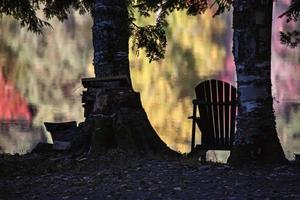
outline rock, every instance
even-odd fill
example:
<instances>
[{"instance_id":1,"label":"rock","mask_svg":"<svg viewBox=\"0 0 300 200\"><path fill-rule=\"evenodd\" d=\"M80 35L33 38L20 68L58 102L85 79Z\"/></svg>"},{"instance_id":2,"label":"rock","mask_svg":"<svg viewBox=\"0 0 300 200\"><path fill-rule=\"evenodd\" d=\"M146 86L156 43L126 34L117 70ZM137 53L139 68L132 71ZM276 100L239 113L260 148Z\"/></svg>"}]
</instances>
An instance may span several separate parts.
<instances>
[{"instance_id":1,"label":"rock","mask_svg":"<svg viewBox=\"0 0 300 200\"><path fill-rule=\"evenodd\" d=\"M173 190L177 191L181 191L183 189L180 187L174 187Z\"/></svg>"},{"instance_id":2,"label":"rock","mask_svg":"<svg viewBox=\"0 0 300 200\"><path fill-rule=\"evenodd\" d=\"M63 131L68 130L68 129L77 127L77 125L76 121L72 121L68 122L63 122L59 123L49 122L44 122L44 123L46 130L50 132L50 133L59 131Z\"/></svg>"},{"instance_id":3,"label":"rock","mask_svg":"<svg viewBox=\"0 0 300 200\"><path fill-rule=\"evenodd\" d=\"M32 153L42 154L51 152L52 150L52 144L46 143L38 143L32 151Z\"/></svg>"},{"instance_id":4,"label":"rock","mask_svg":"<svg viewBox=\"0 0 300 200\"><path fill-rule=\"evenodd\" d=\"M45 122L44 124L46 128L51 134L53 142L53 148L54 150L65 151L69 150L78 152L87 151L88 151L90 144L90 139L89 135L90 131L90 126L86 123L80 123L78 127L76 121L72 121L70 122L55 123Z\"/></svg>"},{"instance_id":5,"label":"rock","mask_svg":"<svg viewBox=\"0 0 300 200\"><path fill-rule=\"evenodd\" d=\"M46 122L44 123L47 130L48 131L51 133L52 140L55 141L70 141L76 136L74 135L78 133L78 129L76 123L76 122L55 123L48 123Z\"/></svg>"},{"instance_id":6,"label":"rock","mask_svg":"<svg viewBox=\"0 0 300 200\"><path fill-rule=\"evenodd\" d=\"M71 142L63 141L54 141L53 145L53 149L56 150L69 150L71 147Z\"/></svg>"},{"instance_id":7,"label":"rock","mask_svg":"<svg viewBox=\"0 0 300 200\"><path fill-rule=\"evenodd\" d=\"M295 156L295 162L298 164L300 164L300 153L296 153L294 154Z\"/></svg>"}]
</instances>

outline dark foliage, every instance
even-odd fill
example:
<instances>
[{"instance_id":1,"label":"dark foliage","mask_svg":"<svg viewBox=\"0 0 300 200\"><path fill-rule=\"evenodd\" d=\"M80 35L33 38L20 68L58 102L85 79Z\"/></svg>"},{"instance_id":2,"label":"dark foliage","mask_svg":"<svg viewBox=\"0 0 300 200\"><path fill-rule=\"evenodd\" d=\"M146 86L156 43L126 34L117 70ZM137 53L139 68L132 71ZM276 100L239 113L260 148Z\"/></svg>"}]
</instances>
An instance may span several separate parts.
<instances>
[{"instance_id":1,"label":"dark foliage","mask_svg":"<svg viewBox=\"0 0 300 200\"><path fill-rule=\"evenodd\" d=\"M285 16L287 19L286 18L287 23L292 22L290 21L297 22L300 18L300 1L298 0L292 0L291 4L286 12L285 12L279 16L280 18ZM284 44L293 48L298 46L300 42L300 32L296 30L292 31L282 32L280 33L281 37L281 42Z\"/></svg>"},{"instance_id":2,"label":"dark foliage","mask_svg":"<svg viewBox=\"0 0 300 200\"><path fill-rule=\"evenodd\" d=\"M296 30L295 30L291 32L280 32L280 38L282 43L293 48L297 47L300 42L300 32Z\"/></svg>"},{"instance_id":3,"label":"dark foliage","mask_svg":"<svg viewBox=\"0 0 300 200\"><path fill-rule=\"evenodd\" d=\"M0 17L4 14L13 16L15 18L20 21L21 26L27 26L29 30L34 32L41 33L42 28L45 26L49 26L51 25L47 22L42 20L37 16L36 12L39 8L39 3L34 1L22 0L24 1L18 0L1 0L0 3Z\"/></svg>"},{"instance_id":4,"label":"dark foliage","mask_svg":"<svg viewBox=\"0 0 300 200\"><path fill-rule=\"evenodd\" d=\"M130 25L131 34L134 38L134 46L138 49L145 49L147 57L151 60L158 60L164 57L165 49L167 43L165 29L167 26L166 17L172 12L176 10L186 10L188 15L195 15L204 13L209 7L217 7L214 16L230 9L230 8L234 0L151 0L128 0L128 6L130 15L131 27ZM47 20L55 17L61 21L68 19L69 13L73 10L77 10L81 14L90 13L94 0L0 0L0 18L3 14L8 15L13 17L19 21L21 26L27 27L30 32L42 33L43 27L48 27L52 25ZM288 10L278 17L286 17L288 23L292 21L295 22L299 20L300 16L300 0L292 0L291 4ZM296 30L288 32L281 32L281 42L291 47L296 47L300 42L300 32ZM141 16L148 17L155 13L157 16L155 24L142 27L138 26L134 23L134 10L136 9ZM44 15L44 19L36 13L38 10L42 10Z\"/></svg>"},{"instance_id":5,"label":"dark foliage","mask_svg":"<svg viewBox=\"0 0 300 200\"><path fill-rule=\"evenodd\" d=\"M133 26L135 40L135 44L139 50L139 48L145 48L147 56L150 60L158 60L164 57L165 49L167 42L164 28L165 29L167 26L166 18L171 12L175 11L186 10L188 15L193 15L202 14L207 10L208 4L212 1L204 0L141 0L137 0L135 5L131 6L139 11L138 12L141 16L148 17L153 13L157 14L156 24L143 27ZM217 15L225 11L226 9L229 10L233 0L214 0L211 6L217 5L217 9L215 15ZM134 19L134 16L131 17Z\"/></svg>"},{"instance_id":6,"label":"dark foliage","mask_svg":"<svg viewBox=\"0 0 300 200\"><path fill-rule=\"evenodd\" d=\"M47 0L44 2L45 7L43 10L44 13L47 19L49 19L55 17L56 17L61 21L68 19L68 15L72 9L78 10L80 14L84 14L90 10L92 2L92 0L53 0L51 1Z\"/></svg>"},{"instance_id":7,"label":"dark foliage","mask_svg":"<svg viewBox=\"0 0 300 200\"><path fill-rule=\"evenodd\" d=\"M32 31L38 33L42 33L42 29L46 26L50 26L49 22L45 21L57 16L60 21L62 21L68 18L68 15L72 9L78 10L82 15L90 10L92 0L0 0L0 18L3 14L12 16L20 21L20 25L27 27L29 31ZM42 10L46 19L44 20L35 12L39 10Z\"/></svg>"},{"instance_id":8,"label":"dark foliage","mask_svg":"<svg viewBox=\"0 0 300 200\"><path fill-rule=\"evenodd\" d=\"M158 24L156 25L150 25L143 27L137 27L135 31L134 38L134 46L138 47L136 49L145 48L146 53L146 55L150 60L150 61L154 60L158 60L164 57L165 49L167 43L165 31L162 25Z\"/></svg>"},{"instance_id":9,"label":"dark foliage","mask_svg":"<svg viewBox=\"0 0 300 200\"><path fill-rule=\"evenodd\" d=\"M294 21L295 21L299 20L300 14L300 1L298 0L292 0L291 4L286 12L285 12L279 16L280 18L284 16L287 17L287 22Z\"/></svg>"},{"instance_id":10,"label":"dark foliage","mask_svg":"<svg viewBox=\"0 0 300 200\"><path fill-rule=\"evenodd\" d=\"M128 6L131 24L130 26L131 34L134 38L134 45L139 49L144 48L148 58L149 56L150 61L160 59L164 57L165 49L167 43L165 29L167 26L166 17L172 12L176 10L186 10L188 15L195 15L204 13L210 5L210 7L216 6L215 16L225 11L226 9L229 10L233 0L150 0L123 0L128 2ZM92 9L94 0L0 0L0 18L3 14L12 16L20 22L21 26L27 27L30 32L42 33L43 27L47 27L51 26L47 20L55 17L61 21L68 19L69 13L73 10L77 10L81 14L89 13ZM138 26L134 23L134 10L137 10L141 16L148 17L155 13L157 15L155 24L142 27ZM43 11L43 16L39 16L36 12L39 10Z\"/></svg>"},{"instance_id":11,"label":"dark foliage","mask_svg":"<svg viewBox=\"0 0 300 200\"><path fill-rule=\"evenodd\" d=\"M230 10L232 3L233 5L233 0L215 0L214 4L212 5L217 4L218 6L217 10L214 15L214 16L218 15L226 11L226 10Z\"/></svg>"}]
</instances>

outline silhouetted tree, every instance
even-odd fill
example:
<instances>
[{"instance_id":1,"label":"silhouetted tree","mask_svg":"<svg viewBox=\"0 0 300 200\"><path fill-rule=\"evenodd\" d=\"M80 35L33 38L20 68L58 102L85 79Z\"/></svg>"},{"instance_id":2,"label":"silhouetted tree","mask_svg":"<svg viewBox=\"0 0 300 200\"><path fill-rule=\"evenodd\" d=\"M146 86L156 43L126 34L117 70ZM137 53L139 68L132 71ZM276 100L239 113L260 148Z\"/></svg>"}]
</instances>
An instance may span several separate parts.
<instances>
[{"instance_id":1,"label":"silhouetted tree","mask_svg":"<svg viewBox=\"0 0 300 200\"><path fill-rule=\"evenodd\" d=\"M230 156L229 162L233 164L239 164L248 163L252 161L266 163L282 163L286 162L284 154L277 135L273 105L273 101L271 89L271 42L272 22L273 0L249 1L235 0L233 14L233 27L234 31L233 42L233 51L236 68L239 101L237 123L237 131L234 146Z\"/></svg>"},{"instance_id":2,"label":"silhouetted tree","mask_svg":"<svg viewBox=\"0 0 300 200\"><path fill-rule=\"evenodd\" d=\"M94 113L101 116L94 119L95 126L100 128L100 135L105 133L101 132L104 128L108 128L106 134L112 139L112 146L116 146L128 150L132 150L145 153L151 153L172 152L160 138L152 127L142 106L140 100L140 94L132 91L119 91L117 86L112 83L102 88L95 89ZM92 14L94 22L93 29L94 65L96 77L107 77L121 75L126 75L130 81L130 76L128 54L128 42L130 34L130 20L128 12L129 1L124 0L95 0L92 9ZM108 144L104 144L99 141L97 146L105 146Z\"/></svg>"},{"instance_id":3,"label":"silhouetted tree","mask_svg":"<svg viewBox=\"0 0 300 200\"><path fill-rule=\"evenodd\" d=\"M292 0L290 5L286 12L282 13L279 17L284 17L285 15L287 23L291 22L296 22L300 20L300 1L298 0ZM281 42L293 48L298 46L300 42L300 31L298 30L292 30L284 32L282 30L281 35Z\"/></svg>"}]
</instances>

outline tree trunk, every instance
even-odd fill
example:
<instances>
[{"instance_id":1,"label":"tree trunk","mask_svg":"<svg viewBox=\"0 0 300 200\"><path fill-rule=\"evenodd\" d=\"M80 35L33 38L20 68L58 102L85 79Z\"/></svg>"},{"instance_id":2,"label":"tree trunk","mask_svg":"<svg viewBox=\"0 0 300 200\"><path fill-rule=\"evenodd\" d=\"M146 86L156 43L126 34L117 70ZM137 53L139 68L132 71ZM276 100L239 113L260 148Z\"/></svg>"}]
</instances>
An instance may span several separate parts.
<instances>
[{"instance_id":1,"label":"tree trunk","mask_svg":"<svg viewBox=\"0 0 300 200\"><path fill-rule=\"evenodd\" d=\"M120 75L126 75L130 78L129 67L128 51L129 29L129 24L127 6L127 0L95 0L93 12L94 25L93 26L93 35L94 57L94 65L95 73L96 77L100 77Z\"/></svg>"},{"instance_id":2,"label":"tree trunk","mask_svg":"<svg viewBox=\"0 0 300 200\"><path fill-rule=\"evenodd\" d=\"M236 165L247 164L252 162L265 164L274 163L284 163L287 161L277 135L275 117L273 107L273 101L271 87L271 40L272 18L273 0L267 0L247 1L241 0L234 1L233 22L234 33L233 40L233 52L236 66L238 94L239 101L237 123L237 131L234 146L228 161L231 164Z\"/></svg>"},{"instance_id":3,"label":"tree trunk","mask_svg":"<svg viewBox=\"0 0 300 200\"><path fill-rule=\"evenodd\" d=\"M124 75L128 77L129 87L126 89L120 88L116 81L106 82L97 88L88 88L86 98L92 97L92 110L85 104L85 109L86 121L94 124L94 130L92 138L100 141L92 141L92 144L98 146L93 149L103 150L117 147L127 150L145 153L174 153L159 137L152 127L142 106L139 93L133 91L131 85L128 54L129 26L129 22L127 6L127 0L95 0L93 15L94 22L93 29L94 61L94 66L96 78L113 77Z\"/></svg>"}]
</instances>

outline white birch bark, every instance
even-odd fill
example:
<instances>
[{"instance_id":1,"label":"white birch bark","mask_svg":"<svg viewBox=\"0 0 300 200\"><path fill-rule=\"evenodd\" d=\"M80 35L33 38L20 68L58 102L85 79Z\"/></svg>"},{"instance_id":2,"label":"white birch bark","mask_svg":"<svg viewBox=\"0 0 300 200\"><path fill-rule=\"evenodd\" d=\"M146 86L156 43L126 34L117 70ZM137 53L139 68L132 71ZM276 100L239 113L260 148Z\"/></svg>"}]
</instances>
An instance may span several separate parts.
<instances>
[{"instance_id":1,"label":"white birch bark","mask_svg":"<svg viewBox=\"0 0 300 200\"><path fill-rule=\"evenodd\" d=\"M234 30L233 43L233 52L236 66L237 80L237 86L239 98L239 102L237 122L237 131L233 150L229 159L230 163L237 163L245 161L254 160L265 162L281 162L285 161L285 157L277 136L275 118L273 108L273 101L271 89L271 42L272 14L273 0L260 0L252 1L236 0L234 3L233 26Z\"/></svg>"}]
</instances>

